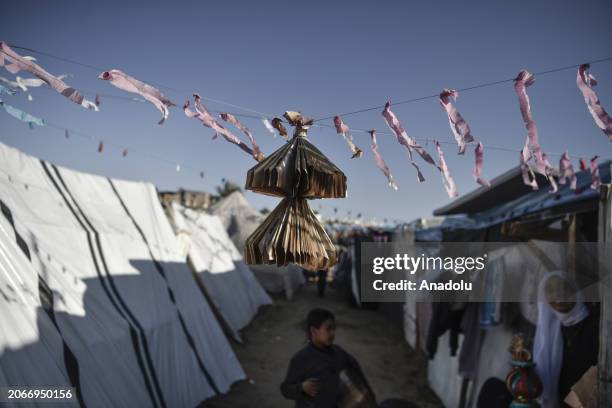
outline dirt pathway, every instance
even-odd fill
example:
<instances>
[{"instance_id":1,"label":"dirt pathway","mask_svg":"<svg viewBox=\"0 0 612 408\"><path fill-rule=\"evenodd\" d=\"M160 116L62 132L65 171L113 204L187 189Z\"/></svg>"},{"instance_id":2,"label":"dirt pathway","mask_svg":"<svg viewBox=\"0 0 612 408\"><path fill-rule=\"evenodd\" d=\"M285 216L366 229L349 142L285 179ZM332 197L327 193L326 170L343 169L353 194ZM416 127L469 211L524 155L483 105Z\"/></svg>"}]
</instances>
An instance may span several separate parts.
<instances>
[{"instance_id":1,"label":"dirt pathway","mask_svg":"<svg viewBox=\"0 0 612 408\"><path fill-rule=\"evenodd\" d=\"M336 316L338 328L335 341L356 357L360 363L379 401L389 398L403 398L418 404L422 408L442 407L441 403L427 385L426 374L427 363L424 356L416 354L405 342L400 324L381 312L352 308L337 294L329 290L324 299L316 297L316 287L311 284L298 291L293 302L275 298L274 305L262 309L254 320L242 333L244 344L233 344L234 349L249 379L235 384L228 394L208 400L200 407L215 408L225 408L260 407L264 408L293 407L293 402L282 397L278 388L283 379L291 356L306 343L304 328L306 315L311 308L322 307L330 309Z\"/></svg>"}]
</instances>

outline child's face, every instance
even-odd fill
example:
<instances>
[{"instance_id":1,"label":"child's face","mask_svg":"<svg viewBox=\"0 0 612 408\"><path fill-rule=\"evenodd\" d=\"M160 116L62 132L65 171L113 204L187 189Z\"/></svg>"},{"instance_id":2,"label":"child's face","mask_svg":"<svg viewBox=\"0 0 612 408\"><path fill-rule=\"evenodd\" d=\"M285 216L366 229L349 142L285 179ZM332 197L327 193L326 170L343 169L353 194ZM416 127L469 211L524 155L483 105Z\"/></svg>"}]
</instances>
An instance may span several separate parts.
<instances>
[{"instance_id":1,"label":"child's face","mask_svg":"<svg viewBox=\"0 0 612 408\"><path fill-rule=\"evenodd\" d=\"M315 345L320 346L331 346L333 343L335 338L336 324L334 320L330 319L325 321L321 324L319 328L313 327L310 328L311 340Z\"/></svg>"}]
</instances>

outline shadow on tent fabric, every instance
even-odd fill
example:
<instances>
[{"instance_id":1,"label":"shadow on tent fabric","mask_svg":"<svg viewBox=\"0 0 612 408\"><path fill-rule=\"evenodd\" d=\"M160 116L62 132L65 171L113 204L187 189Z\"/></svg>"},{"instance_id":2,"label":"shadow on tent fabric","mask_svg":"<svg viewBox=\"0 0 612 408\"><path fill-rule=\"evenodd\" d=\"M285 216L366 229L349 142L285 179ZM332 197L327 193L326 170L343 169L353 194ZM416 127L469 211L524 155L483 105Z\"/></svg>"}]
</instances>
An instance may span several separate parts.
<instances>
[{"instance_id":1,"label":"shadow on tent fabric","mask_svg":"<svg viewBox=\"0 0 612 408\"><path fill-rule=\"evenodd\" d=\"M85 406L195 406L203 400L227 391L233 382L245 377L204 296L179 296L181 289L174 287L173 282L186 282L187 278L196 286L189 269L178 263L161 263L167 273L184 274L189 276L169 276L167 288L153 283L157 278L157 266L150 260L129 261L137 266L138 272L114 273L101 279L97 277L81 280L86 289L75 296L68 287L63 293L55 289L51 291L52 318L47 310L39 306L19 304L19 298L3 297L7 308L16 307L36 316L21 324L34 326L27 332L33 333L29 341L17 324L12 329L15 338L21 336L22 345L13 349L6 347L0 355L0 386L27 387L69 387L75 385L70 376L76 372L79 390ZM118 317L112 303L122 303L121 307L131 324ZM66 358L67 350L74 355L74 362ZM68 347L62 350L62 339ZM112 291L113 301L106 295Z\"/></svg>"}]
</instances>

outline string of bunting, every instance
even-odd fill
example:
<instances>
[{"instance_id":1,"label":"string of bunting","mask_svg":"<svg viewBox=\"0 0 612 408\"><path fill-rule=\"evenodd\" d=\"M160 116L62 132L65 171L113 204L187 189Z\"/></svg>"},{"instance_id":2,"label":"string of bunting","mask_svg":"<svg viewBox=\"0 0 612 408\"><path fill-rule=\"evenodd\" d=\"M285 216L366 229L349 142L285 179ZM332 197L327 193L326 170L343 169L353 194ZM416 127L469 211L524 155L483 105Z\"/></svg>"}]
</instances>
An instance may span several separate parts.
<instances>
[{"instance_id":1,"label":"string of bunting","mask_svg":"<svg viewBox=\"0 0 612 408\"><path fill-rule=\"evenodd\" d=\"M568 151L561 153L558 170L553 167L539 144L538 131L532 116L527 90L535 81L536 76L523 69L515 78L481 84L461 89L465 91L504 83L512 81L519 101L519 107L527 132L527 136L523 148L519 150L519 161L524 183L535 189L540 188L537 184L534 171L545 176L551 185L551 192L557 192L557 182L564 185L566 180L570 180L570 188L575 188L573 168ZM33 57L19 55L5 42L0 42L0 65L13 75L23 70L37 77L28 79L17 77L15 81L0 78L0 94L14 95L20 89L25 92L30 87L38 87L45 84L73 102L91 110L98 111L101 104L101 94L97 93L93 102L63 80L69 75L54 76L36 63ZM186 116L200 120L204 126L214 130L214 138L220 135L260 162L265 158L258 145L252 132L236 118L242 115L220 112L219 117L245 134L249 141L250 146L222 125L200 101L204 99L254 113L248 117L261 120L266 129L273 134L277 132L289 143L289 138L282 119L245 107L201 96L193 92L196 112L189 110L189 100L182 106ZM448 197L456 197L458 193L450 170L445 161L441 145L448 142L433 140L438 156L437 163L419 142L419 138L411 137L391 108L391 103L387 102L383 107L381 113L388 127L399 143L406 148L410 164L415 168L417 181L422 182L426 180L412 153L416 153L424 162L436 168L440 172ZM484 144L473 136L470 126L453 104L459 96L458 90L444 89L437 95L432 95L400 101L396 105L437 97L446 114L460 155L464 155L468 145L475 144L473 176L476 182L484 187L490 186L490 182L481 176L484 163ZM125 99L133 101L150 102L162 115L158 124L163 125L169 116L170 108L176 105L157 88L154 83L146 83L118 69L102 70L98 77L121 90L139 96ZM597 127L612 141L612 120L602 105L594 88L598 82L590 72L590 64L611 61L611 56L585 64L562 67L538 73L540 75L577 68L577 86ZM353 158L361 158L364 152L354 144L349 127L341 117L371 111L382 107L378 106L313 120L312 126L329 127L315 122L333 118L333 127L344 139L350 150ZM386 177L391 187L397 190L397 185L378 150L374 130L352 129L370 135L372 139L371 149L377 165ZM43 120L11 106L0 100L0 105L12 116L27 123L30 127L45 125ZM13 48L25 50L97 70L101 68L27 48L13 45ZM598 155L591 158L592 187L599 186L596 172ZM490 145L490 149L512 151L514 150ZM104 143L100 141L98 151L104 151ZM184 92L162 85L156 85L177 92ZM129 151L124 147L123 156Z\"/></svg>"}]
</instances>

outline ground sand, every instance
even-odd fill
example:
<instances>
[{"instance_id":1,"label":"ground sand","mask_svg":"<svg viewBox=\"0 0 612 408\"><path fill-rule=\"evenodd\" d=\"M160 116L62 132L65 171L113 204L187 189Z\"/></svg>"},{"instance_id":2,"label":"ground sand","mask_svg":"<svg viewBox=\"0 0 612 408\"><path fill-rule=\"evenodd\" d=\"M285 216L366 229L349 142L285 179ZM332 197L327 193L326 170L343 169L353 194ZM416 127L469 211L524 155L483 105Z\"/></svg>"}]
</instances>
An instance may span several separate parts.
<instances>
[{"instance_id":1,"label":"ground sand","mask_svg":"<svg viewBox=\"0 0 612 408\"><path fill-rule=\"evenodd\" d=\"M226 395L216 397L201 404L201 408L225 408L260 407L264 408L293 407L293 402L282 397L278 388L283 379L291 356L306 343L304 331L305 317L310 308L321 307L330 309L336 315L337 327L336 342L356 357L360 363L379 401L389 398L402 398L413 402L424 408L443 407L439 400L427 385L426 372L427 362L422 353L417 353L409 347L403 337L401 322L380 311L358 309L349 306L343 297L329 289L324 299L317 298L314 284L309 284L298 291L293 301L275 298L274 305L262 308L251 324L242 331L243 344L232 343L233 348L249 379L236 383Z\"/></svg>"}]
</instances>

